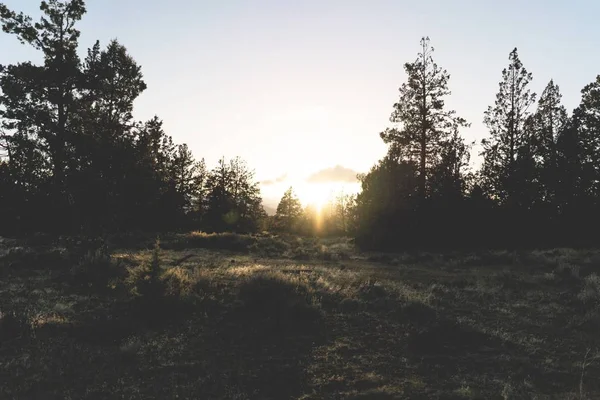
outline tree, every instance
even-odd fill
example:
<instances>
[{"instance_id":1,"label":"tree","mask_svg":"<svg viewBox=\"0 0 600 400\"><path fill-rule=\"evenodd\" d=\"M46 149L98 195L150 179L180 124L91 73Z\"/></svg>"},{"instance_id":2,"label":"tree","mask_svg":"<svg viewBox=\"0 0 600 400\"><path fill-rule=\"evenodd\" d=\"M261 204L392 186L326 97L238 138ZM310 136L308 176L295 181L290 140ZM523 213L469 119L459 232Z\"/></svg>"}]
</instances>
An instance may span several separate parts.
<instances>
[{"instance_id":1,"label":"tree","mask_svg":"<svg viewBox=\"0 0 600 400\"><path fill-rule=\"evenodd\" d=\"M464 119L457 117L455 111L445 109L445 99L450 93L448 86L450 75L433 61L432 55L434 48L430 46L430 38L422 38L420 43L422 50L414 62L405 64L404 68L409 78L399 89L400 95L399 100L395 105L389 121L399 125L398 127L385 129L380 135L384 142L390 146L390 154L404 161L416 162L419 168L419 196L422 202L427 196L427 181L432 169L440 161L445 143L453 133L460 128L468 125Z\"/></svg>"},{"instance_id":2,"label":"tree","mask_svg":"<svg viewBox=\"0 0 600 400\"><path fill-rule=\"evenodd\" d=\"M558 140L560 135L564 132L567 127L569 120L565 107L561 105L561 100L562 96L558 86L551 80L542 93L538 102L538 107L533 119L535 133L533 140L535 149L534 152L535 161L538 171L541 190L540 197L540 201L552 207L554 214L557 210L558 205L556 199L559 181L559 163Z\"/></svg>"},{"instance_id":3,"label":"tree","mask_svg":"<svg viewBox=\"0 0 600 400\"><path fill-rule=\"evenodd\" d=\"M440 159L433 169L431 175L431 197L434 202L447 206L451 205L456 206L457 202L462 200L467 190L468 180L472 178L468 173L470 157L470 150L474 143L467 144L459 134L456 128L454 133L448 138L444 142L441 150Z\"/></svg>"},{"instance_id":4,"label":"tree","mask_svg":"<svg viewBox=\"0 0 600 400\"><path fill-rule=\"evenodd\" d=\"M367 174L359 176L361 183L362 191L357 195L356 204L356 242L367 248L386 248L414 244L416 224L415 212L418 202L418 167L415 162L407 161L400 161L388 155L372 168Z\"/></svg>"},{"instance_id":5,"label":"tree","mask_svg":"<svg viewBox=\"0 0 600 400\"><path fill-rule=\"evenodd\" d=\"M1 104L5 106L1 116L5 120L4 128L22 134L35 132L43 144L51 163L53 180L58 191L64 191L64 174L74 133L71 125L73 112L77 100L76 89L80 77L79 72L80 61L77 54L78 40L81 33L74 27L86 11L83 0L73 0L66 2L52 0L40 2L43 15L38 23L33 24L30 17L10 10L4 5L0 3L0 19L4 32L16 35L19 41L41 51L44 56L44 65L36 66L30 63L23 63L7 67L2 80L2 90L4 94ZM17 86L17 81L26 83Z\"/></svg>"},{"instance_id":6,"label":"tree","mask_svg":"<svg viewBox=\"0 0 600 400\"><path fill-rule=\"evenodd\" d=\"M588 215L593 212L592 209L600 208L600 203L598 199L600 195L600 74L595 81L585 86L581 91L582 97L579 106L574 110L572 119L558 139L559 159L562 178L562 192L566 192L565 205L572 211Z\"/></svg>"},{"instance_id":7,"label":"tree","mask_svg":"<svg viewBox=\"0 0 600 400\"><path fill-rule=\"evenodd\" d=\"M303 214L302 206L292 187L290 187L283 195L277 207L275 218L276 229L287 232L291 232L296 230Z\"/></svg>"},{"instance_id":8,"label":"tree","mask_svg":"<svg viewBox=\"0 0 600 400\"><path fill-rule=\"evenodd\" d=\"M334 222L335 226L333 227L336 233L344 235L351 233L354 229L354 211L356 196L352 194L343 193L339 193L333 201L332 207L334 212Z\"/></svg>"},{"instance_id":9,"label":"tree","mask_svg":"<svg viewBox=\"0 0 600 400\"><path fill-rule=\"evenodd\" d=\"M129 209L135 212L140 211L127 205L131 201L137 202L141 210L149 209L140 203L135 192L131 196L123 196L131 187L133 177L138 178L142 172L138 170L143 164L137 157L147 152L143 149L146 130L134 123L132 115L133 103L146 88L140 67L127 52L126 48L116 41L111 41L105 50L101 50L98 41L89 52L83 64L79 92L79 99L75 125L79 132L74 143L75 155L71 158L73 174L70 184L77 192L75 204L85 220L84 225L91 225L96 229L100 226L107 228L113 228L132 218L134 214L119 215L124 210ZM140 193L146 193L147 187L143 187Z\"/></svg>"},{"instance_id":10,"label":"tree","mask_svg":"<svg viewBox=\"0 0 600 400\"><path fill-rule=\"evenodd\" d=\"M192 208L194 199L198 197L198 190L202 189L198 186L198 175L201 164L197 163L187 145L188 144L182 144L177 146L170 166L172 170L172 177L174 181L177 192L180 193L184 201L183 208L186 213L192 211Z\"/></svg>"},{"instance_id":11,"label":"tree","mask_svg":"<svg viewBox=\"0 0 600 400\"><path fill-rule=\"evenodd\" d=\"M229 230L241 232L255 232L260 228L262 220L267 217L262 204L258 183L254 179L254 172L249 169L244 161L237 157L227 163L224 157L220 159L217 166L210 173L207 180L207 194L206 226L211 230L219 232Z\"/></svg>"},{"instance_id":12,"label":"tree","mask_svg":"<svg viewBox=\"0 0 600 400\"><path fill-rule=\"evenodd\" d=\"M597 200L600 196L600 74L595 81L585 86L582 90L582 98L580 104L574 112L574 117L578 131L579 144L581 153L580 157L581 161L582 175L582 195Z\"/></svg>"},{"instance_id":13,"label":"tree","mask_svg":"<svg viewBox=\"0 0 600 400\"><path fill-rule=\"evenodd\" d=\"M519 156L521 165L526 165L529 161L525 160L529 155L527 148L530 144L531 133L526 126L530 114L529 108L535 100L535 94L530 92L528 85L532 79L532 74L525 69L518 56L516 47L509 55L509 66L502 71L502 80L499 84L499 89L494 106L490 106L485 113L484 121L490 132L490 138L482 140L484 161L482 173L485 185L490 195L501 203L515 203L518 189L525 186L523 179L516 174L517 164Z\"/></svg>"}]
</instances>

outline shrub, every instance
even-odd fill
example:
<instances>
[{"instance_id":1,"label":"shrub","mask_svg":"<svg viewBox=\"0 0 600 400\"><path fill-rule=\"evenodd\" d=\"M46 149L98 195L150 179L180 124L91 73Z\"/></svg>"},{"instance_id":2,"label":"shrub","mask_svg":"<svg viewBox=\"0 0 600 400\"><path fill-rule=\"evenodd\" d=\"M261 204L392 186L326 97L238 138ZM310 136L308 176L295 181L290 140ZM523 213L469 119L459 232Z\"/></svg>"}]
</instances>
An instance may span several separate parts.
<instances>
[{"instance_id":1,"label":"shrub","mask_svg":"<svg viewBox=\"0 0 600 400\"><path fill-rule=\"evenodd\" d=\"M148 299L156 299L166 294L166 287L165 283L161 278L160 251L160 241L157 239L155 243L150 262L145 262L139 266L128 269L129 275L126 281L131 288L133 294Z\"/></svg>"},{"instance_id":2,"label":"shrub","mask_svg":"<svg viewBox=\"0 0 600 400\"><path fill-rule=\"evenodd\" d=\"M161 278L164 283L165 295L176 298L181 298L189 296L194 290L196 286L196 282L193 278L191 274L187 269L179 267L175 267L169 269L163 273Z\"/></svg>"}]
</instances>

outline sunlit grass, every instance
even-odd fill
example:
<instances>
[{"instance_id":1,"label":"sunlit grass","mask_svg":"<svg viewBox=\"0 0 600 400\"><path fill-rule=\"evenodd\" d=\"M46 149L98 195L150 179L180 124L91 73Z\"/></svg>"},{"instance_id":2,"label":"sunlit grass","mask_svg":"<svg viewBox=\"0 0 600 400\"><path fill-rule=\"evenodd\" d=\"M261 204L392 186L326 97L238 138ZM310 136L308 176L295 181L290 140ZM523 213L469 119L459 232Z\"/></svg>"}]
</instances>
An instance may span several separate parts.
<instances>
[{"instance_id":1,"label":"sunlit grass","mask_svg":"<svg viewBox=\"0 0 600 400\"><path fill-rule=\"evenodd\" d=\"M0 348L0 373L8 375L19 369L20 382L0 392L0 396L21 398L40 381L52 382L67 374L77 378L67 385L71 398L86 398L86 389L97 395L104 390L112 397L139 399L154 396L189 398L202 391L209 398L444 398L501 398L503 391L518 399L551 394L570 399L581 376L580 363L595 338L600 293L594 271L599 252L563 249L523 253L493 252L450 256L441 254L360 254L344 239L331 239L315 242L302 238L280 247L285 252L268 257L249 251L233 252L202 248L163 248L160 253L161 282L165 283L163 295L169 301L163 310L162 300L137 304L127 284L128 274L118 275L110 281L117 286L113 292L73 287L56 272L17 269L0 282L0 310L22 316L26 327L6 339L10 345ZM124 271L141 267L151 261L152 251L130 249L112 254L112 262ZM590 364L584 384L589 398L599 393L595 377L599 367ZM25 362L10 348L25 348L30 358ZM310 255L305 260L293 259L300 250ZM95 374L102 374L103 388L96 384ZM94 360L94 374L89 370L90 360Z\"/></svg>"}]
</instances>

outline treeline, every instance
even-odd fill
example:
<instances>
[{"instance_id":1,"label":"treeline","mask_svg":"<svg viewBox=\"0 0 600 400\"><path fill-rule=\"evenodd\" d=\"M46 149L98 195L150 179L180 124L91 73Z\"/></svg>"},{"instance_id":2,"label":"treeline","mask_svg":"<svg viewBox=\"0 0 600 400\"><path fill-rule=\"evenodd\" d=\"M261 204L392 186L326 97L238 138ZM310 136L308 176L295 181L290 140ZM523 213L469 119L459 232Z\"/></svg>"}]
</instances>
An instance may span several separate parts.
<instances>
[{"instance_id":1,"label":"treeline","mask_svg":"<svg viewBox=\"0 0 600 400\"><path fill-rule=\"evenodd\" d=\"M291 189L283 197L274 217L267 218L262 206L259 188L252 172L241 159L221 160L210 170L202 160L196 161L185 144L178 145L165 133L158 116L146 122L135 121L132 115L134 101L146 88L141 69L122 44L112 40L104 49L97 42L82 60L78 54L80 33L75 26L86 12L83 0L41 2L42 17L38 23L0 3L0 19L3 31L40 52L44 59L40 66L28 61L0 67L0 235L41 231L68 233L132 230L202 229L209 231L257 232L264 229L302 234L355 235L358 244L368 248L383 248L596 245L600 210L600 76L582 90L581 104L570 114L562 105L559 86L551 80L539 97L529 89L533 77L520 60L516 49L510 53L507 67L502 72L496 100L482 116L490 134L482 141L482 167L475 172L469 168L472 146L460 134L470 124L447 106L450 74L434 61L429 39L424 37L416 59L404 65L407 79L401 86L389 120L393 125L379 134L388 147L387 155L359 178L363 189L355 196L341 196L323 209L303 208Z\"/></svg>"},{"instance_id":2,"label":"treeline","mask_svg":"<svg viewBox=\"0 0 600 400\"><path fill-rule=\"evenodd\" d=\"M0 67L0 233L22 234L34 231L69 233L129 230L163 230L200 228L213 231L234 230L248 233L258 230L265 217L258 185L251 170L238 158L228 161L223 159L210 171L203 161L196 161L185 144L178 145L166 134L158 117L146 122L135 121L132 116L133 103L146 88L140 67L119 42L113 40L103 49L97 41L82 60L78 55L80 33L75 27L86 11L83 0L41 2L42 18L36 24L26 15L15 13L0 3L0 19L3 31L39 51L43 57L42 65L25 62Z\"/></svg>"},{"instance_id":3,"label":"treeline","mask_svg":"<svg viewBox=\"0 0 600 400\"><path fill-rule=\"evenodd\" d=\"M390 120L395 125L381 133L381 137L388 146L387 156L362 177L362 190L356 201L357 241L367 247L391 248L408 247L441 247L454 248L479 246L518 247L597 245L599 237L597 228L600 221L600 77L582 89L581 104L569 115L561 102L560 88L552 79L539 97L528 88L533 78L520 60L516 48L510 53L508 66L503 70L496 99L484 114L484 121L490 135L482 141L483 166L477 171L468 170L470 147L460 136L460 129L469 125L453 111L446 108L445 101L449 95L449 74L435 63L429 38L421 39L422 49L415 61L404 65L408 80L399 89L399 101L394 105Z\"/></svg>"},{"instance_id":4,"label":"treeline","mask_svg":"<svg viewBox=\"0 0 600 400\"><path fill-rule=\"evenodd\" d=\"M319 207L311 204L303 206L291 186L283 195L276 210L276 214L272 217L268 218L266 226L268 230L275 232L289 233L308 236L349 236L356 233L356 195L340 193Z\"/></svg>"}]
</instances>

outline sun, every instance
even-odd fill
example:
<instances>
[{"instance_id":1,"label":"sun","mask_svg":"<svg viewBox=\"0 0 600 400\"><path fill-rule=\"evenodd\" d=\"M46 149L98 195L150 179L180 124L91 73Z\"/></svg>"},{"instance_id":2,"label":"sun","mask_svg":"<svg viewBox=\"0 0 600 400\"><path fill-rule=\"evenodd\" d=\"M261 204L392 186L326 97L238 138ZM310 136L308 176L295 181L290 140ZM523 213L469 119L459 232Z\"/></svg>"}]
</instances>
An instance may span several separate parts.
<instances>
[{"instance_id":1,"label":"sun","mask_svg":"<svg viewBox=\"0 0 600 400\"><path fill-rule=\"evenodd\" d=\"M333 197L333 188L329 185L325 184L308 183L301 185L296 189L298 197L303 206L313 206L319 211L324 208Z\"/></svg>"},{"instance_id":2,"label":"sun","mask_svg":"<svg viewBox=\"0 0 600 400\"><path fill-rule=\"evenodd\" d=\"M300 201L304 207L309 206L315 207L317 211L320 211L342 193L348 194L357 192L357 185L327 182L319 183L306 183L294 186L294 190Z\"/></svg>"}]
</instances>

